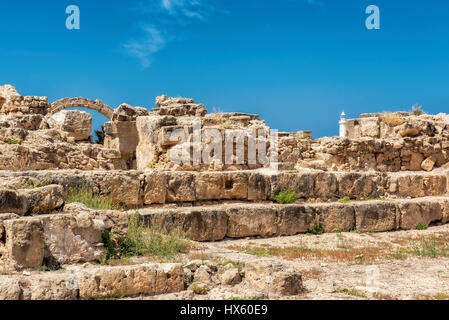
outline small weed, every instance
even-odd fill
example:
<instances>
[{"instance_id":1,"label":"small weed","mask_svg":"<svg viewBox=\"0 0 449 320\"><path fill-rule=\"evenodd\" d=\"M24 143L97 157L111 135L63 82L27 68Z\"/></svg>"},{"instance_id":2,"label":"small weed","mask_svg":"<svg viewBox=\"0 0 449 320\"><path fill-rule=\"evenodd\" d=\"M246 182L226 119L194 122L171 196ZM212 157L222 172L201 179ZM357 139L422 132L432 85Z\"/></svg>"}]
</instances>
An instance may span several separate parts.
<instances>
[{"instance_id":1,"label":"small weed","mask_svg":"<svg viewBox=\"0 0 449 320\"><path fill-rule=\"evenodd\" d=\"M11 145L21 145L22 143L22 141L18 140L8 140L8 141L7 143Z\"/></svg>"},{"instance_id":2,"label":"small weed","mask_svg":"<svg viewBox=\"0 0 449 320\"><path fill-rule=\"evenodd\" d=\"M354 290L344 289L338 289L333 292L338 293L342 293L347 295L354 296L358 297L367 298L365 293Z\"/></svg>"},{"instance_id":3,"label":"small weed","mask_svg":"<svg viewBox=\"0 0 449 320\"><path fill-rule=\"evenodd\" d=\"M194 293L200 295L205 295L209 292L206 289L201 286L200 286L195 283L193 283L191 288Z\"/></svg>"},{"instance_id":4,"label":"small weed","mask_svg":"<svg viewBox=\"0 0 449 320\"><path fill-rule=\"evenodd\" d=\"M418 223L417 230L424 230L428 229L428 226L424 224L420 223L419 225Z\"/></svg>"},{"instance_id":5,"label":"small weed","mask_svg":"<svg viewBox=\"0 0 449 320\"><path fill-rule=\"evenodd\" d=\"M313 228L309 233L315 235L320 235L324 233L325 232L324 228L322 224L318 225L319 224L315 224Z\"/></svg>"},{"instance_id":6,"label":"small weed","mask_svg":"<svg viewBox=\"0 0 449 320\"><path fill-rule=\"evenodd\" d=\"M39 181L38 183L33 182L35 181L29 180L26 186L27 189L35 189L40 187Z\"/></svg>"},{"instance_id":7,"label":"small weed","mask_svg":"<svg viewBox=\"0 0 449 320\"><path fill-rule=\"evenodd\" d=\"M412 112L411 110L410 115L417 116L419 116L425 114L425 113L421 105L420 105L417 104L412 107Z\"/></svg>"},{"instance_id":8,"label":"small weed","mask_svg":"<svg viewBox=\"0 0 449 320\"><path fill-rule=\"evenodd\" d=\"M160 257L170 258L179 253L183 252L188 247L188 243L184 236L180 231L176 230L165 232L157 229L156 224L150 226L146 226L139 220L139 216L137 214L129 217L127 238L120 244L120 256L123 257L137 256L152 255Z\"/></svg>"},{"instance_id":9,"label":"small weed","mask_svg":"<svg viewBox=\"0 0 449 320\"><path fill-rule=\"evenodd\" d=\"M289 190L288 190L280 192L275 198L275 200L277 203L284 204L289 204L293 203L297 200L297 196L295 191Z\"/></svg>"},{"instance_id":10,"label":"small weed","mask_svg":"<svg viewBox=\"0 0 449 320\"><path fill-rule=\"evenodd\" d=\"M7 275L8 273L7 274L6 262L3 263L2 272L1 270L0 275Z\"/></svg>"},{"instance_id":11,"label":"small weed","mask_svg":"<svg viewBox=\"0 0 449 320\"><path fill-rule=\"evenodd\" d=\"M374 198L365 198L365 201L385 201L386 199L382 197L378 197Z\"/></svg>"},{"instance_id":12,"label":"small weed","mask_svg":"<svg viewBox=\"0 0 449 320\"><path fill-rule=\"evenodd\" d=\"M404 117L394 113L383 113L379 118L380 120L393 126L397 126L403 124L405 121Z\"/></svg>"},{"instance_id":13,"label":"small weed","mask_svg":"<svg viewBox=\"0 0 449 320\"><path fill-rule=\"evenodd\" d=\"M230 264L234 267L232 268L243 269L244 265L241 263L230 260L229 260L225 262L224 261L223 266L225 266Z\"/></svg>"},{"instance_id":14,"label":"small weed","mask_svg":"<svg viewBox=\"0 0 449 320\"><path fill-rule=\"evenodd\" d=\"M341 199L337 202L344 203L350 203L351 201L352 200L348 197L345 197Z\"/></svg>"}]
</instances>

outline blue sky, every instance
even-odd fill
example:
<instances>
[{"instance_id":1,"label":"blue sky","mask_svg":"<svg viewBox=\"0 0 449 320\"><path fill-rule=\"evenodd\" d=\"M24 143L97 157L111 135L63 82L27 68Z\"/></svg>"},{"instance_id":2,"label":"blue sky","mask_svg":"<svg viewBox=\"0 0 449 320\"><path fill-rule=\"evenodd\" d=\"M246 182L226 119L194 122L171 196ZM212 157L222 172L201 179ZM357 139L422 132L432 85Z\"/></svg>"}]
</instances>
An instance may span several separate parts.
<instances>
[{"instance_id":1,"label":"blue sky","mask_svg":"<svg viewBox=\"0 0 449 320\"><path fill-rule=\"evenodd\" d=\"M52 102L64 97L81 96L93 99L99 98L114 108L124 101L135 106L154 108L154 97L161 95L193 97L210 110L235 111L260 114L271 127L284 131L313 130L314 137L338 135L338 116L343 109L350 117L358 117L359 113L405 110L419 102L428 113L449 112L449 21L447 17L449 2L438 0L416 1L394 0L279 0L275 1L249 0L57 0L23 1L2 2L0 13L0 83L11 83L24 95L47 95ZM366 30L366 6L376 4L381 11L381 30ZM81 30L66 30L66 7L73 4L79 6L81 15ZM96 127L106 120L93 112Z\"/></svg>"}]
</instances>

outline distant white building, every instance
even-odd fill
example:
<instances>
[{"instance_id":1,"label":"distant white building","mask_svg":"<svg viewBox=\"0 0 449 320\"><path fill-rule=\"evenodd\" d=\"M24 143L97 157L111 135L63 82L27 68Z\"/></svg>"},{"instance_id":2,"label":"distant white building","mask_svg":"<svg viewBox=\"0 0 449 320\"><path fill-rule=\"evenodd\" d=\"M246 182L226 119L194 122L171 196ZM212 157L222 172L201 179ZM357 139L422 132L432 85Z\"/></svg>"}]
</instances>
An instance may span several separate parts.
<instances>
[{"instance_id":1,"label":"distant white building","mask_svg":"<svg viewBox=\"0 0 449 320\"><path fill-rule=\"evenodd\" d=\"M343 111L340 117L339 126L339 136L345 138L347 134L347 126L346 115Z\"/></svg>"}]
</instances>

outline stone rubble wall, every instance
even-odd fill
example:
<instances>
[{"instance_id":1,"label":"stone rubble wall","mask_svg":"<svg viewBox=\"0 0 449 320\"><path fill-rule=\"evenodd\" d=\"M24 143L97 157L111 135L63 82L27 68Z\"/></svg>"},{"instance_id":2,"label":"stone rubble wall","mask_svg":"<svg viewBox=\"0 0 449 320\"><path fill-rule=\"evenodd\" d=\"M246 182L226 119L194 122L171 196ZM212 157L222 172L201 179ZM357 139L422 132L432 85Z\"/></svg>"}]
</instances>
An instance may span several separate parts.
<instances>
[{"instance_id":1,"label":"stone rubble wall","mask_svg":"<svg viewBox=\"0 0 449 320\"><path fill-rule=\"evenodd\" d=\"M153 168L164 170L192 171L197 170L213 170L217 171L228 170L238 170L253 169L263 167L260 163L248 164L248 139L244 139L244 164L237 164L234 158L234 164L226 164L225 157L225 137L233 133L237 134L240 129L249 131L263 129L269 136L269 129L258 116L240 113L215 113L206 115L207 111L203 105L195 103L193 99L177 98L169 98L165 96L156 97L157 109L153 109L148 116L137 117L136 123L138 136L138 144L136 150L136 159L137 169L142 170ZM198 123L201 137L200 154L204 152L212 140L207 134L220 133L222 155L221 160L206 164L204 160L199 164L194 162L193 149L192 144L194 140L194 128ZM191 147L186 147L189 157L177 163L173 159L175 153L183 144ZM185 132L185 137L174 137L174 132ZM235 140L233 147L237 144Z\"/></svg>"},{"instance_id":2,"label":"stone rubble wall","mask_svg":"<svg viewBox=\"0 0 449 320\"><path fill-rule=\"evenodd\" d=\"M429 115L425 114L419 115L411 115L406 112L398 112L394 113L382 113L362 114L359 119L351 119L347 120L347 138L354 139L365 137L373 138L392 139L398 138L424 136L433 137L448 131L449 127L449 116L443 113L435 115Z\"/></svg>"},{"instance_id":3,"label":"stone rubble wall","mask_svg":"<svg viewBox=\"0 0 449 320\"><path fill-rule=\"evenodd\" d=\"M373 171L387 172L410 171L431 171L441 167L446 168L449 161L449 137L446 136L442 137L428 137L388 139L362 138L355 139L337 138L322 138L315 142L304 143L297 148L305 151L301 153L301 156L294 157L290 154L293 160L297 160L296 167L326 170L361 171Z\"/></svg>"}]
</instances>

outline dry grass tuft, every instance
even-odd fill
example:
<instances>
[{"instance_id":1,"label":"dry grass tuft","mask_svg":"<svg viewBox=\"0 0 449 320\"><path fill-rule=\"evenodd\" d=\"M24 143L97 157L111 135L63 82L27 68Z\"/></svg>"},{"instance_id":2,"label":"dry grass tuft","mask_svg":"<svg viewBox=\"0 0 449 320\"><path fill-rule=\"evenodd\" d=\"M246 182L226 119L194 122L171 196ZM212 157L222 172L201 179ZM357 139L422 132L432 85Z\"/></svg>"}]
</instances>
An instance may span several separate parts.
<instances>
[{"instance_id":1,"label":"dry grass tuft","mask_svg":"<svg viewBox=\"0 0 449 320\"><path fill-rule=\"evenodd\" d=\"M381 121L393 126L397 126L402 124L405 122L405 118L404 117L394 113L385 113L381 115L380 114L379 118Z\"/></svg>"}]
</instances>

